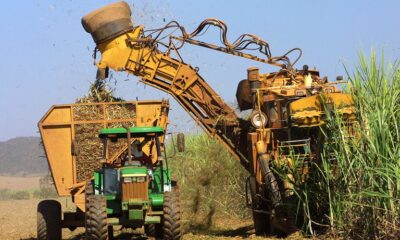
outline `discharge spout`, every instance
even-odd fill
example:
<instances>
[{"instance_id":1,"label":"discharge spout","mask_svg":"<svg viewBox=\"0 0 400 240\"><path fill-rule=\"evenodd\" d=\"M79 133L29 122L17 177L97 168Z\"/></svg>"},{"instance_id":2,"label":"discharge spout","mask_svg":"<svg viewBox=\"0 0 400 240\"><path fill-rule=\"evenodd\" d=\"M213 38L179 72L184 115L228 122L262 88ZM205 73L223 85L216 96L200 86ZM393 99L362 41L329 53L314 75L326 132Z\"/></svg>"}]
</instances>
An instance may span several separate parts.
<instances>
[{"instance_id":1,"label":"discharge spout","mask_svg":"<svg viewBox=\"0 0 400 240\"><path fill-rule=\"evenodd\" d=\"M111 4L98 9L88 14L82 18L82 25L86 32L90 33L92 37L96 44L100 44L108 40L112 39L121 35L128 32L132 31L133 27L133 23L131 19L131 10L129 6L125 1L115 3Z\"/></svg>"}]
</instances>

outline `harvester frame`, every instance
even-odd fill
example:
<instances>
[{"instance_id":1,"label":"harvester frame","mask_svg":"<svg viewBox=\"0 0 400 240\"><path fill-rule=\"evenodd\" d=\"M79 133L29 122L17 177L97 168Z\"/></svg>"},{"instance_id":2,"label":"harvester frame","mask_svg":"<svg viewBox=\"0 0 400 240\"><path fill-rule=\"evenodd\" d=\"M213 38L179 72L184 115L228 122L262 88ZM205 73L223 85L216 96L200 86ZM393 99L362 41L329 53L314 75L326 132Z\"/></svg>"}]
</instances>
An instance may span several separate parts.
<instances>
[{"instance_id":1,"label":"harvester frame","mask_svg":"<svg viewBox=\"0 0 400 240\"><path fill-rule=\"evenodd\" d=\"M310 149L299 153L308 161L317 160L323 138L318 128L323 126L326 112L334 110L348 123L354 118L354 111L351 97L333 85L340 82L328 83L327 77L321 77L317 70L304 65L301 70L293 67L301 55L301 49L295 48L280 56L272 56L268 43L262 39L252 34L244 34L231 44L227 39L227 26L222 21L215 19L206 19L191 33L186 32L184 28L174 21L168 23L165 27L151 31L145 31L143 26L134 26L131 19L131 10L126 2L118 2L96 10L83 17L82 22L84 29L91 34L96 44L95 53L101 52L101 60L95 59L99 78L106 78L108 70L123 71L139 77L140 81L170 94L210 136L218 139L234 157L238 159L250 174L248 181L250 192L254 223L257 234L266 234L271 229L270 225L283 232L290 233L297 230L284 208L285 195L290 195L290 189L285 189L295 181L305 181L308 170L307 164L301 170L301 180L292 179L293 172L288 172L286 179L279 178L274 171L273 166L290 163L293 159L280 156L279 150L285 146L291 148L300 143L302 148L306 146ZM239 83L236 95L240 110L253 109L249 120L241 119L235 112L208 84L199 74L198 69L184 63L179 52L185 42L279 67L277 72L261 74L258 68L250 67L247 71L247 78ZM221 29L222 47L194 39L203 33L209 25ZM167 43L161 41L163 30L174 28L182 35L170 37ZM262 57L247 53L248 46L256 47ZM295 51L299 52L298 58L291 63L288 55Z\"/></svg>"}]
</instances>

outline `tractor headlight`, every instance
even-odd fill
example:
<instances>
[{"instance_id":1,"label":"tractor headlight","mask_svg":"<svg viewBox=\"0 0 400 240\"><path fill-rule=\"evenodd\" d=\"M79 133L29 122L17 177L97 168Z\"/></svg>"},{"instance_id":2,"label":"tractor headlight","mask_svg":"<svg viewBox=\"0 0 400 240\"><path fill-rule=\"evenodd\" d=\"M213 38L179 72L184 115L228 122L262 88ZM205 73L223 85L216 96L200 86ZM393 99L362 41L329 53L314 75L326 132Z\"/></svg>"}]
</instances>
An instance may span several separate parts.
<instances>
[{"instance_id":1,"label":"tractor headlight","mask_svg":"<svg viewBox=\"0 0 400 240\"><path fill-rule=\"evenodd\" d=\"M137 177L137 182L142 183L146 181L146 177L144 176L140 177Z\"/></svg>"},{"instance_id":2,"label":"tractor headlight","mask_svg":"<svg viewBox=\"0 0 400 240\"><path fill-rule=\"evenodd\" d=\"M146 181L146 176L138 176L136 177L124 177L123 180L124 183L142 183Z\"/></svg>"},{"instance_id":3,"label":"tractor headlight","mask_svg":"<svg viewBox=\"0 0 400 240\"><path fill-rule=\"evenodd\" d=\"M125 177L124 179L124 183L131 183L132 182L132 178L130 177Z\"/></svg>"}]
</instances>

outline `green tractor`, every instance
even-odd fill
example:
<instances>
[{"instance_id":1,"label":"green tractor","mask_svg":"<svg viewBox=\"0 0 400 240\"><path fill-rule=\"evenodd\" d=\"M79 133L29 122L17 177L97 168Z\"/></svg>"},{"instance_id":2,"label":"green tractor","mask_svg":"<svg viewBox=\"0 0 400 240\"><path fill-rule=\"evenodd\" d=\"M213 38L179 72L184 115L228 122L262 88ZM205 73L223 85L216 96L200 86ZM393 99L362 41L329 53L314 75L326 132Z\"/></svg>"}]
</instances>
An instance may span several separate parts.
<instances>
[{"instance_id":1,"label":"green tractor","mask_svg":"<svg viewBox=\"0 0 400 240\"><path fill-rule=\"evenodd\" d=\"M178 239L182 238L181 219L181 213L179 199L179 192L175 181L172 181L167 159L163 152L164 129L160 127L127 127L125 128L106 128L101 130L99 136L103 143L103 153L102 168L94 172L93 180L87 182L85 197L85 221L86 235L88 239L109 239L113 237L113 226L117 225L128 228L138 228L144 226L146 235L161 239ZM125 153L117 159L110 159L109 151L121 141L127 141Z\"/></svg>"}]
</instances>

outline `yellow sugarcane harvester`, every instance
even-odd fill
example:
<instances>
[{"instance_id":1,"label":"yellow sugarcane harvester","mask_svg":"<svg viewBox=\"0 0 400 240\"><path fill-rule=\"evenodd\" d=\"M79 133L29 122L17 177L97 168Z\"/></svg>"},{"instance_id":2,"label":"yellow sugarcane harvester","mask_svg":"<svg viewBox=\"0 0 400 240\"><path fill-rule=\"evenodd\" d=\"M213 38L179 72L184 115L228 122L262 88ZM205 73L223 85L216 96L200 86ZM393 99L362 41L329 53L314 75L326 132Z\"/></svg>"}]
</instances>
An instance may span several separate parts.
<instances>
[{"instance_id":1,"label":"yellow sugarcane harvester","mask_svg":"<svg viewBox=\"0 0 400 240\"><path fill-rule=\"evenodd\" d=\"M272 56L267 42L252 34L244 34L232 43L227 40L227 26L222 21L215 19L206 19L191 33L186 32L185 28L173 21L162 28L153 30L145 30L144 26L135 26L131 18L131 9L126 2L117 2L96 10L83 17L82 22L84 28L93 38L96 44L95 53L101 53L101 59L96 61L98 69L97 78L107 78L108 70L123 71L139 77L140 81L170 94L204 130L209 136L218 139L245 168L250 173L247 180L248 192L248 202L252 209L256 233L262 235L274 228L287 233L297 230L291 223L290 215L284 208L286 199L292 194L290 190L294 182L306 181L311 161L318 161L322 138L320 128L324 123L326 112L334 110L341 116L344 122L350 122L354 117L352 98L335 87L335 82L329 83L326 77L321 77L318 71L305 65L302 69L295 69L294 65L301 55L301 50L297 48L291 50L281 56ZM275 66L279 69L271 73L261 73L257 67L247 68L247 79L240 81L237 88L236 96L240 111L252 110L249 119L240 118L232 107L227 104L200 75L198 69L184 62L179 53L185 43L199 46ZM198 40L198 36L206 31L210 26L221 29L221 45L215 45ZM285 177L278 176L274 170L283 164L289 166ZM289 58L289 54L298 53L298 58L292 62ZM254 49L258 50L256 54L249 53ZM180 32L174 35L169 32ZM295 165L295 170L289 171ZM169 33L169 38L164 37ZM223 81L227 80L220 76Z\"/></svg>"}]
</instances>

